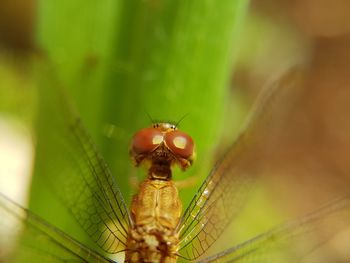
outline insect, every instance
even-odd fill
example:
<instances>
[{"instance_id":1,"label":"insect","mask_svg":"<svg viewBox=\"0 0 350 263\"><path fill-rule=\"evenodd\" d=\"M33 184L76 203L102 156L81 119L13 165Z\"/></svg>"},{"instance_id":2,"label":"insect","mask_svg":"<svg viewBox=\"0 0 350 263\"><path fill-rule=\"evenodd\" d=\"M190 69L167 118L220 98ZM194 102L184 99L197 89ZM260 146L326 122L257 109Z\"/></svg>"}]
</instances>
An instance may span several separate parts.
<instances>
[{"instance_id":1,"label":"insect","mask_svg":"<svg viewBox=\"0 0 350 263\"><path fill-rule=\"evenodd\" d=\"M250 192L251 186L256 179L255 170L251 170L250 162L256 155L246 150L247 139L253 135L257 124L262 118L271 102L281 91L285 84L282 80L276 87L263 95L258 101L249 120L240 136L219 161L202 184L186 209L182 213L182 207L171 173L172 165L177 164L185 171L193 161L195 153L194 143L190 136L168 123L157 123L136 133L132 140L130 153L135 165L146 164L148 167L148 176L141 184L138 194L133 197L130 212L115 180L76 114L64 97L47 92L44 102L54 117L46 122L45 128L51 131L38 146L38 159L48 154L59 169L55 171L47 171L45 166L37 168L44 174L48 185L98 247L100 250L93 250L59 230L31 212L11 201L4 195L0 194L0 208L1 250L0 257L1 261L28 262L28 258L38 263L40 259L46 262L114 262L105 255L125 253L125 262L175 262L180 261L219 262L263 262L261 255L269 255L271 250L281 247L284 242L307 240L308 249L312 249L331 237L341 226L337 226L321 240L315 239L309 243L308 234L316 232L334 216L341 218L344 212L349 212L349 199L346 197L335 200L304 217L281 225L246 241L206 257L202 257L224 231L240 210L242 204ZM282 262L295 262L291 255Z\"/></svg>"},{"instance_id":2,"label":"insect","mask_svg":"<svg viewBox=\"0 0 350 263\"><path fill-rule=\"evenodd\" d=\"M188 168L193 161L194 155L194 144L192 138L188 135L176 129L176 126L168 123L158 123L149 128L143 129L136 133L132 141L131 154L137 166L146 161L150 162L147 179L141 184L139 192L134 198L131 207L131 214L134 225L130 229L128 235L126 258L126 262L176 262L179 241L178 234L176 229L180 219L182 207L175 184L172 179L172 175L171 168L174 163L178 164L182 169Z\"/></svg>"}]
</instances>

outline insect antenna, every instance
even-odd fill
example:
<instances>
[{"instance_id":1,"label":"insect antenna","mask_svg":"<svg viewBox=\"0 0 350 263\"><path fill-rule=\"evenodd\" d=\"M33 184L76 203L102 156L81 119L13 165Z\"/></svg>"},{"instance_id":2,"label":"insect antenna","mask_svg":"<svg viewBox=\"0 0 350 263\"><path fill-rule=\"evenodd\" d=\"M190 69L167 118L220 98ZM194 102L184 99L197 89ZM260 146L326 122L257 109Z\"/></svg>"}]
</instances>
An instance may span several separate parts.
<instances>
[{"instance_id":1,"label":"insect antenna","mask_svg":"<svg viewBox=\"0 0 350 263\"><path fill-rule=\"evenodd\" d=\"M151 116L148 112L148 111L145 110L145 112L152 124L154 124L156 122Z\"/></svg>"},{"instance_id":2,"label":"insect antenna","mask_svg":"<svg viewBox=\"0 0 350 263\"><path fill-rule=\"evenodd\" d=\"M175 126L177 128L180 123L183 119L189 115L189 113L184 114L176 123Z\"/></svg>"}]
</instances>

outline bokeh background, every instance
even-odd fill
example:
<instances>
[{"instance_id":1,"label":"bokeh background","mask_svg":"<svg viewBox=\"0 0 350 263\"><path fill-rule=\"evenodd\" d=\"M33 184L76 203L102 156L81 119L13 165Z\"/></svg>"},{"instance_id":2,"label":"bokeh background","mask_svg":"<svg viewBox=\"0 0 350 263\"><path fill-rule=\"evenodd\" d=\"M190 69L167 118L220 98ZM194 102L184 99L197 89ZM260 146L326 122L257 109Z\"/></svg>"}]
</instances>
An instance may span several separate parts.
<instances>
[{"instance_id":1,"label":"bokeh background","mask_svg":"<svg viewBox=\"0 0 350 263\"><path fill-rule=\"evenodd\" d=\"M88 239L64 208L44 185L36 171L35 146L38 141L38 116L46 114L41 106L37 87L42 85L42 67L54 68L55 77L48 77L47 88L60 84L67 90L83 121L114 174L125 198L129 202L134 191L130 185L130 176L142 177L145 171L133 167L128 156L129 141L135 131L150 124L149 114L154 120L178 121L187 114L179 126L194 137L197 149L197 159L193 167L185 173L177 170L174 177L179 180L193 176L193 185L180 191L182 200L186 206L215 162L235 139L249 111L262 88L296 64L304 75L302 88L275 100L269 108L269 115L258 124L254 133L269 154L260 157L257 162L266 164L264 176L242 214L232 225L232 229L212 251L246 239L274 225L312 210L330 199L349 193L350 155L350 56L350 4L345 0L317 0L212 1L111 1L66 1L5 0L0 3L0 191L22 204L71 235L87 243ZM348 262L350 249L344 246L347 240L342 236L323 248L323 262ZM254 151L254 143L248 150Z\"/></svg>"}]
</instances>

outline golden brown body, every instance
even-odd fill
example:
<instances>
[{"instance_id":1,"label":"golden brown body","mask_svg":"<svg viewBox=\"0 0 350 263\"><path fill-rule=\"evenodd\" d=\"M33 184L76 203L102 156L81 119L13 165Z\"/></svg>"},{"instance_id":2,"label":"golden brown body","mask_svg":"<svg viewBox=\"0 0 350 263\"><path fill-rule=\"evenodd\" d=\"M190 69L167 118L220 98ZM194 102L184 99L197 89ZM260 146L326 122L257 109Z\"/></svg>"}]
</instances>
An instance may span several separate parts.
<instances>
[{"instance_id":1,"label":"golden brown body","mask_svg":"<svg viewBox=\"0 0 350 263\"><path fill-rule=\"evenodd\" d=\"M140 189L138 194L134 196L131 208L131 215L135 225L130 229L128 239L128 250L126 253L126 262L176 262L177 258L176 254L178 247L178 238L175 229L179 221L182 209L182 205L178 196L178 192L172 180L163 180L148 178L140 185Z\"/></svg>"},{"instance_id":2,"label":"golden brown body","mask_svg":"<svg viewBox=\"0 0 350 263\"><path fill-rule=\"evenodd\" d=\"M194 146L192 138L186 134L178 130L175 125L164 123L157 123L150 128L146 128L139 131L133 137L130 154L137 167L142 163L146 163L150 164L148 168L148 178L142 182L138 194L134 196L131 206L131 217L132 225L129 227L125 262L132 262L173 263L177 261L177 253L179 245L179 240L178 233L176 229L178 225L182 211L182 205L178 195L178 192L172 180L172 174L171 169L174 164L177 164L184 170L191 165L194 157Z\"/></svg>"}]
</instances>

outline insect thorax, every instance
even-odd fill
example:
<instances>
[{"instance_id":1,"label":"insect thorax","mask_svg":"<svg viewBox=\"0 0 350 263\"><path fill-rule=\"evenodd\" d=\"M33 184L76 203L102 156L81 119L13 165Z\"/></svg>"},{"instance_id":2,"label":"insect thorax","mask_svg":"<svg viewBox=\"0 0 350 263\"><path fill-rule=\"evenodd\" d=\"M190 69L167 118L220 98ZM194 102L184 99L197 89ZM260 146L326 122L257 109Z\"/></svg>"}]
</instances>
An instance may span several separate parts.
<instances>
[{"instance_id":1,"label":"insect thorax","mask_svg":"<svg viewBox=\"0 0 350 263\"><path fill-rule=\"evenodd\" d=\"M127 262L176 262L176 254L178 247L178 236L175 230L179 221L182 208L181 202L178 196L178 192L172 181L157 180L151 179L146 179L140 186L140 190L138 194L134 196L131 208L131 215L135 225L129 230L128 245L128 250L126 254L126 258Z\"/></svg>"}]
</instances>

